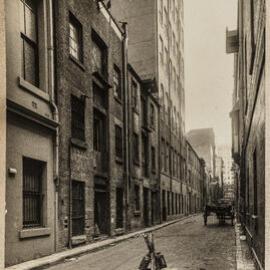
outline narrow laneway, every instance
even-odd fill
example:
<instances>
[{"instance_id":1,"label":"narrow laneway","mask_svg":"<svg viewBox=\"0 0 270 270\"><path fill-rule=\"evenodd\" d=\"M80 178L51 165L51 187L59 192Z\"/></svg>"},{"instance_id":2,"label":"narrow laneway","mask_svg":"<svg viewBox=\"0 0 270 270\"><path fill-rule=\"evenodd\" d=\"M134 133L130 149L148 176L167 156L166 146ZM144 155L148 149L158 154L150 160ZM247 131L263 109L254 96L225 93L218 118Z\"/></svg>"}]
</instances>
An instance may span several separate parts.
<instances>
[{"instance_id":1,"label":"narrow laneway","mask_svg":"<svg viewBox=\"0 0 270 270\"><path fill-rule=\"evenodd\" d=\"M157 252L158 250L164 255L168 265L168 269L189 269L200 270L204 269L211 270L226 270L235 269L235 241L234 228L227 223L223 226L219 226L215 217L211 216L207 227L203 226L202 216L198 216L191 218L159 230L154 233ZM142 257L146 254L147 250L142 237L138 237L100 251L77 258L53 267L49 270L69 270L73 269L88 270L136 270Z\"/></svg>"}]
</instances>

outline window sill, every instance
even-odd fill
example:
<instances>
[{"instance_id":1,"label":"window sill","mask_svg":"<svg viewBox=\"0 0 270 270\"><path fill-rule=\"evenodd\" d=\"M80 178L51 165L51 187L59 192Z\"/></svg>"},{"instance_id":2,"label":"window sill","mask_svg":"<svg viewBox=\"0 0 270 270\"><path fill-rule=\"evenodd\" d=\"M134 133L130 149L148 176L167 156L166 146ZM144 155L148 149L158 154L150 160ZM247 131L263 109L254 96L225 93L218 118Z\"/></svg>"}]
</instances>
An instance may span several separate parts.
<instances>
[{"instance_id":1,"label":"window sill","mask_svg":"<svg viewBox=\"0 0 270 270\"><path fill-rule=\"evenodd\" d=\"M134 104L132 107L132 111L138 115L139 115L139 111L137 107L134 107Z\"/></svg>"},{"instance_id":2,"label":"window sill","mask_svg":"<svg viewBox=\"0 0 270 270\"><path fill-rule=\"evenodd\" d=\"M117 162L115 163L122 164L123 164L123 158L120 158L116 156L115 161Z\"/></svg>"},{"instance_id":3,"label":"window sill","mask_svg":"<svg viewBox=\"0 0 270 270\"><path fill-rule=\"evenodd\" d=\"M86 235L81 235L77 236L74 236L71 238L72 246L75 246L86 243L87 238Z\"/></svg>"},{"instance_id":4,"label":"window sill","mask_svg":"<svg viewBox=\"0 0 270 270\"><path fill-rule=\"evenodd\" d=\"M30 83L25 80L20 76L18 78L18 83L20 87L21 88L26 91L29 92L34 95L48 102L50 101L50 97L48 93L47 93Z\"/></svg>"},{"instance_id":5,"label":"window sill","mask_svg":"<svg viewBox=\"0 0 270 270\"><path fill-rule=\"evenodd\" d=\"M121 105L123 104L121 99L119 97L115 96L114 95L114 99L117 100L115 101Z\"/></svg>"},{"instance_id":6,"label":"window sill","mask_svg":"<svg viewBox=\"0 0 270 270\"><path fill-rule=\"evenodd\" d=\"M33 228L29 229L23 229L20 231L19 232L19 238L22 239L32 238L37 237L48 236L52 233L51 232L50 228Z\"/></svg>"},{"instance_id":7,"label":"window sill","mask_svg":"<svg viewBox=\"0 0 270 270\"><path fill-rule=\"evenodd\" d=\"M82 62L81 62L71 55L69 53L69 59L73 61L82 71L85 71L86 69Z\"/></svg>"},{"instance_id":8,"label":"window sill","mask_svg":"<svg viewBox=\"0 0 270 270\"><path fill-rule=\"evenodd\" d=\"M133 161L133 164L137 166L140 166L140 162L138 161Z\"/></svg>"},{"instance_id":9,"label":"window sill","mask_svg":"<svg viewBox=\"0 0 270 270\"><path fill-rule=\"evenodd\" d=\"M87 143L79 139L73 138L71 138L71 143L72 145L82 149L85 150L87 149Z\"/></svg>"},{"instance_id":10,"label":"window sill","mask_svg":"<svg viewBox=\"0 0 270 270\"><path fill-rule=\"evenodd\" d=\"M107 75L103 74L102 75L99 71L95 71L91 74L96 78L96 80L104 86L105 86L109 89L112 88L112 85L109 84L108 80L107 76L108 77Z\"/></svg>"},{"instance_id":11,"label":"window sill","mask_svg":"<svg viewBox=\"0 0 270 270\"><path fill-rule=\"evenodd\" d=\"M134 212L134 216L141 216L141 211L139 210L135 210Z\"/></svg>"}]
</instances>

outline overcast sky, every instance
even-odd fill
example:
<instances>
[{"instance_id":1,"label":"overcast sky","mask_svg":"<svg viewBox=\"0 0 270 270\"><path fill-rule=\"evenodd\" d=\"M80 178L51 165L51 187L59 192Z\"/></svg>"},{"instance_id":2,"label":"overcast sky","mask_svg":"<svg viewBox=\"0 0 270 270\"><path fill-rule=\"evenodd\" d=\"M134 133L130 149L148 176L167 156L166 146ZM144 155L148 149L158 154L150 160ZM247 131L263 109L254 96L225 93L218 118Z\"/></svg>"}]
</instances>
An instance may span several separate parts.
<instances>
[{"instance_id":1,"label":"overcast sky","mask_svg":"<svg viewBox=\"0 0 270 270\"><path fill-rule=\"evenodd\" d=\"M233 55L227 55L225 51L225 36L226 26L230 29L235 29L237 20L237 0L184 0L185 10L185 81L186 103L186 131L197 128L213 127L216 135L216 144L231 144L231 124L229 115L232 105L233 77Z\"/></svg>"}]
</instances>

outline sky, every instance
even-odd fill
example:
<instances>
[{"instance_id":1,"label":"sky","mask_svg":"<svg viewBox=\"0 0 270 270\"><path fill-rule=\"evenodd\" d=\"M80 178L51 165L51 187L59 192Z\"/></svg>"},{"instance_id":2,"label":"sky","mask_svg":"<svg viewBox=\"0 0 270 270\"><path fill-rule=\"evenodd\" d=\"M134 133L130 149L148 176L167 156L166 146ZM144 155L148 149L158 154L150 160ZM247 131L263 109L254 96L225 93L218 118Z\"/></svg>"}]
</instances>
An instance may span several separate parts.
<instances>
[{"instance_id":1,"label":"sky","mask_svg":"<svg viewBox=\"0 0 270 270\"><path fill-rule=\"evenodd\" d=\"M184 0L185 11L184 15L185 33L185 78L186 112L186 131L192 129L213 127L216 137L216 145L227 144L231 144L231 124L229 114L232 107L233 77L233 54L226 54L225 47L226 49L226 26L230 30L236 29L237 21L237 0Z\"/></svg>"}]
</instances>

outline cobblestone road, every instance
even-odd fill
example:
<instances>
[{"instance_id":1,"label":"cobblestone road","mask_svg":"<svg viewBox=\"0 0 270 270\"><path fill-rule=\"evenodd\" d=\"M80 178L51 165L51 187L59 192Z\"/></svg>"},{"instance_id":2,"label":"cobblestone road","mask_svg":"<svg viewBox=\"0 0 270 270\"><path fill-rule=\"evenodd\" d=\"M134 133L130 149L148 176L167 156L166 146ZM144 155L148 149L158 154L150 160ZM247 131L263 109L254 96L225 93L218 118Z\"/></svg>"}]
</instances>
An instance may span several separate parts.
<instances>
[{"instance_id":1,"label":"cobblestone road","mask_svg":"<svg viewBox=\"0 0 270 270\"><path fill-rule=\"evenodd\" d=\"M154 232L156 249L164 255L168 265L168 269L182 270L183 269L206 270L230 270L235 269L235 237L233 227L228 224L220 227L215 217L209 217L208 227L203 226L203 221L202 216L196 216ZM69 270L73 269L88 270L133 270L137 269L141 259L147 252L143 237L138 237L101 250L72 260L50 268L50 270Z\"/></svg>"}]
</instances>

